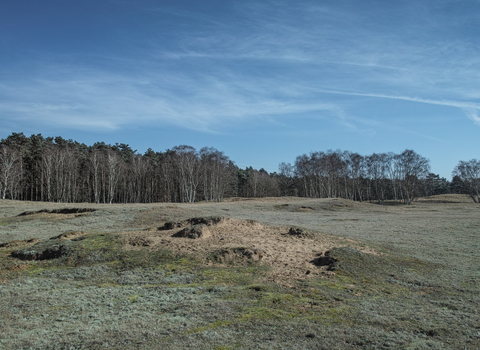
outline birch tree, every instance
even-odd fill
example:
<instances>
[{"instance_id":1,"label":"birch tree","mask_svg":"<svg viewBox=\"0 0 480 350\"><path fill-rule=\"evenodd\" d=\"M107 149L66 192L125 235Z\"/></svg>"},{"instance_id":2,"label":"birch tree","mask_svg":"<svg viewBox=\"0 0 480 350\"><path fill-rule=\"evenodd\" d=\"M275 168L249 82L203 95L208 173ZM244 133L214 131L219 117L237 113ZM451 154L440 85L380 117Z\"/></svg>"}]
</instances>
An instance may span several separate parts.
<instances>
[{"instance_id":1,"label":"birch tree","mask_svg":"<svg viewBox=\"0 0 480 350\"><path fill-rule=\"evenodd\" d=\"M119 154L112 150L108 150L106 156L106 166L108 181L108 199L110 204L113 203L118 182L120 178L121 164L122 160Z\"/></svg>"},{"instance_id":2,"label":"birch tree","mask_svg":"<svg viewBox=\"0 0 480 350\"><path fill-rule=\"evenodd\" d=\"M464 187L472 199L476 203L480 203L480 161L476 159L472 159L468 161L460 161L454 169L452 173L452 177L459 177L463 183Z\"/></svg>"},{"instance_id":3,"label":"birch tree","mask_svg":"<svg viewBox=\"0 0 480 350\"><path fill-rule=\"evenodd\" d=\"M13 148L5 145L0 145L0 188L2 199L6 199L6 195L10 186L11 192L10 190L11 198L13 195L13 188L15 188L15 183L20 174L20 168L19 164L21 160L19 152Z\"/></svg>"},{"instance_id":4,"label":"birch tree","mask_svg":"<svg viewBox=\"0 0 480 350\"><path fill-rule=\"evenodd\" d=\"M201 170L201 163L195 148L186 145L183 145L172 148L176 155L175 162L180 178L180 189L181 201L193 203L196 199L198 186L199 186Z\"/></svg>"}]
</instances>

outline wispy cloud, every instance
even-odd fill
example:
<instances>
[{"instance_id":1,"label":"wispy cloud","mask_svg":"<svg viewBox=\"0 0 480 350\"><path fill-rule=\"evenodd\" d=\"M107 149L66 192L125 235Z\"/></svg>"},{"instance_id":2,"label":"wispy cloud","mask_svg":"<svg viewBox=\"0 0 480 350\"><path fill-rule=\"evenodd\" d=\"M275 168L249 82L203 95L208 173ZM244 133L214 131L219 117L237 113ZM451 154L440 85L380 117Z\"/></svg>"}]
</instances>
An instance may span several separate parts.
<instances>
[{"instance_id":1,"label":"wispy cloud","mask_svg":"<svg viewBox=\"0 0 480 350\"><path fill-rule=\"evenodd\" d=\"M218 21L214 27L191 35L180 36L178 45L164 49L157 43L157 51L163 58L186 59L211 59L217 65L232 67L240 60L262 61L287 72L295 72L297 81L308 81L316 78L316 85L342 90L348 86L364 91L366 86L376 86L385 91L398 92L406 91L405 96L422 92L435 96L446 96L468 100L473 90L478 91L474 77L480 76L476 68L480 63L475 44L463 39L454 24L448 22L431 7L411 2L379 8L375 11L365 11L364 6L353 3L345 7L339 7L332 4L321 6L309 2L293 7L282 2L247 2L237 7L239 16ZM440 36L439 31L449 31L449 36ZM440 2L438 8L448 6L448 2Z\"/></svg>"},{"instance_id":2,"label":"wispy cloud","mask_svg":"<svg viewBox=\"0 0 480 350\"><path fill-rule=\"evenodd\" d=\"M400 100L422 103L436 105L441 105L445 106L456 107L466 109L473 109L475 110L480 109L480 103L458 101L444 100L437 100L420 98L416 97L412 97L400 95L390 95L370 93L347 92L341 91L327 90L319 89L316 91L324 93L345 95L354 96L359 96Z\"/></svg>"},{"instance_id":3,"label":"wispy cloud","mask_svg":"<svg viewBox=\"0 0 480 350\"><path fill-rule=\"evenodd\" d=\"M472 120L476 124L480 127L480 118L478 115L480 108L480 103L460 101L444 100L437 100L414 97L399 95L390 95L370 93L365 93L351 92L328 90L319 89L316 91L323 93L344 95L351 96L358 96L399 100L407 101L426 104L446 106L459 108L463 110L468 118Z\"/></svg>"},{"instance_id":4,"label":"wispy cloud","mask_svg":"<svg viewBox=\"0 0 480 350\"><path fill-rule=\"evenodd\" d=\"M478 114L480 112L476 109L470 108L465 108L464 110L468 118L472 120L473 122L479 126L480 126L480 118Z\"/></svg>"},{"instance_id":5,"label":"wispy cloud","mask_svg":"<svg viewBox=\"0 0 480 350\"><path fill-rule=\"evenodd\" d=\"M389 95L368 93L352 92L325 90L320 89L319 92L330 94L334 94L352 96L360 96L378 98L383 98L395 100L399 100L443 106L454 107L461 108L465 112L466 116L476 124L480 127L480 118L478 115L480 108L480 103L472 102L459 101L443 100L435 100L416 97L405 96L399 95Z\"/></svg>"},{"instance_id":6,"label":"wispy cloud","mask_svg":"<svg viewBox=\"0 0 480 350\"><path fill-rule=\"evenodd\" d=\"M144 72L140 75L123 73L123 75L108 73L104 71L82 69L80 73L75 70L56 67L48 67L35 78L0 84L0 110L4 119L14 123L41 123L75 129L98 131L115 131L130 125L160 127L166 125L172 125L203 132L217 133L227 131L237 124L262 119L267 122L276 116L288 116L296 118L305 113L326 112L341 124L351 129L355 128L340 107L330 103L299 100L302 89L279 84L277 80L263 79L257 80L227 72L208 75L190 75L177 72Z\"/></svg>"},{"instance_id":7,"label":"wispy cloud","mask_svg":"<svg viewBox=\"0 0 480 350\"><path fill-rule=\"evenodd\" d=\"M9 76L0 87L0 109L3 119L13 123L17 120L29 120L75 128L111 131L138 125L170 125L207 132L226 132L234 126L263 118L273 120L289 116L299 124L302 113L311 117L317 114L327 115L347 131L360 131L361 118L354 117L347 104L325 96L320 99L318 93L398 100L461 108L477 125L480 106L473 97L478 95L476 67L480 64L475 45L452 33L453 40L436 35L441 18L431 13L431 7L413 2L383 6L376 11L366 11L365 6L352 1L349 6L338 6L332 3L321 6L312 1L293 6L286 2L268 1L239 3L232 3L225 17L176 7L156 9L148 8L149 19L156 19L147 31L117 38L122 45L127 39L130 50L122 55L101 55L98 51L85 60L72 55L69 64L60 64L48 55L33 68L25 69L22 76ZM385 91L380 94L355 91ZM382 126L371 121L371 129ZM418 95L434 98L411 97Z\"/></svg>"}]
</instances>

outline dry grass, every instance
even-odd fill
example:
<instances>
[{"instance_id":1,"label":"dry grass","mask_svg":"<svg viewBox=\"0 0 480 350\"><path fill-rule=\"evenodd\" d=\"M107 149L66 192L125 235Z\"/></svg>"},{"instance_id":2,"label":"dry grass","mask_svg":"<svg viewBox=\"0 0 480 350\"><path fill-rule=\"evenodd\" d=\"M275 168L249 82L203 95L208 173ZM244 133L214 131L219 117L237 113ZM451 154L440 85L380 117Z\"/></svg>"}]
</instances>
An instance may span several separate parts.
<instances>
[{"instance_id":1,"label":"dry grass","mask_svg":"<svg viewBox=\"0 0 480 350\"><path fill-rule=\"evenodd\" d=\"M480 347L479 293L480 289L480 208L467 196L449 195L423 198L411 205L382 205L334 199L270 198L258 200L235 198L221 203L125 205L64 204L0 201L0 244L16 240L0 247L0 349L102 349L106 348L225 349L270 348L333 349L475 349ZM198 230L206 233L196 240L176 235L183 227L159 230L166 222L219 215L227 218ZM9 255L20 248L37 249L31 237L41 241L42 250L49 245L66 246L60 258L40 261L21 261ZM24 211L53 210L76 207L98 210L85 215L47 213L19 216Z\"/></svg>"}]
</instances>

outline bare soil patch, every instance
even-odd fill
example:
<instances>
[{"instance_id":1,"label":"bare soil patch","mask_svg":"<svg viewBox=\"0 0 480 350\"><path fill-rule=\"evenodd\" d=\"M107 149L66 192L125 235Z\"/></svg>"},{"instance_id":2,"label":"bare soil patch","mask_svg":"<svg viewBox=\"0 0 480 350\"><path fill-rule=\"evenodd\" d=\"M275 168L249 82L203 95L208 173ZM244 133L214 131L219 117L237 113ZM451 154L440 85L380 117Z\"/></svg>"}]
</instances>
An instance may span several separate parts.
<instances>
[{"instance_id":1,"label":"bare soil patch","mask_svg":"<svg viewBox=\"0 0 480 350\"><path fill-rule=\"evenodd\" d=\"M124 232L126 249L140 249L146 247L152 251L160 249L169 249L177 254L194 256L202 261L205 265L220 264L226 264L232 266L247 264L254 261L258 261L271 267L271 271L267 276L267 281L290 285L295 279L311 278L331 274L325 265L320 265L314 262L334 247L355 246L361 251L370 254L376 254L371 247L360 246L359 242L339 238L295 227L262 225L258 222L250 220L242 220L225 217L207 217L205 218L193 218L178 222L169 222L156 231ZM223 254L218 252L223 252L230 257L223 259L213 258Z\"/></svg>"},{"instance_id":2,"label":"bare soil patch","mask_svg":"<svg viewBox=\"0 0 480 350\"><path fill-rule=\"evenodd\" d=\"M18 215L19 216L25 216L45 213L46 214L79 214L90 213L96 211L96 209L88 208L66 208L62 209L44 209L36 211L26 211Z\"/></svg>"},{"instance_id":3,"label":"bare soil patch","mask_svg":"<svg viewBox=\"0 0 480 350\"><path fill-rule=\"evenodd\" d=\"M82 231L67 231L57 236L52 237L49 239L51 239L70 240L76 238L78 238L87 234L86 232Z\"/></svg>"},{"instance_id":4,"label":"bare soil patch","mask_svg":"<svg viewBox=\"0 0 480 350\"><path fill-rule=\"evenodd\" d=\"M0 248L12 248L21 246L32 245L40 241L38 240L40 239L34 238L30 239L22 240L16 240L0 244Z\"/></svg>"}]
</instances>

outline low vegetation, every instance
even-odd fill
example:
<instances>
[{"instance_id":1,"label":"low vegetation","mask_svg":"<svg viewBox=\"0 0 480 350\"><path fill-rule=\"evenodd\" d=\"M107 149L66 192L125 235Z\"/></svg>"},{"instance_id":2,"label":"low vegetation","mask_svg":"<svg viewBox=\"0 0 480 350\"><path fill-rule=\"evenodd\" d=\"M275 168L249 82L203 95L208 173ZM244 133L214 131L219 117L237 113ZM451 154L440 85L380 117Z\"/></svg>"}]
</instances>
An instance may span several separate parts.
<instances>
[{"instance_id":1,"label":"low vegetation","mask_svg":"<svg viewBox=\"0 0 480 350\"><path fill-rule=\"evenodd\" d=\"M58 221L45 221L45 217L17 216L21 212L42 210L42 203L0 201L6 225L0 229L0 349L135 349L139 348L186 349L393 349L477 349L480 345L478 246L478 208L467 199L447 196L416 203L414 210L407 206L384 206L335 200L276 199L218 204L131 206L96 206L89 215L67 217L71 230L59 232ZM178 234L201 225L210 234L193 236ZM18 232L16 241L1 241L7 232ZM62 210L67 207L60 204L48 210ZM39 222L50 230L35 230ZM308 211L296 210L308 206ZM53 211L47 215L60 215Z\"/></svg>"}]
</instances>

